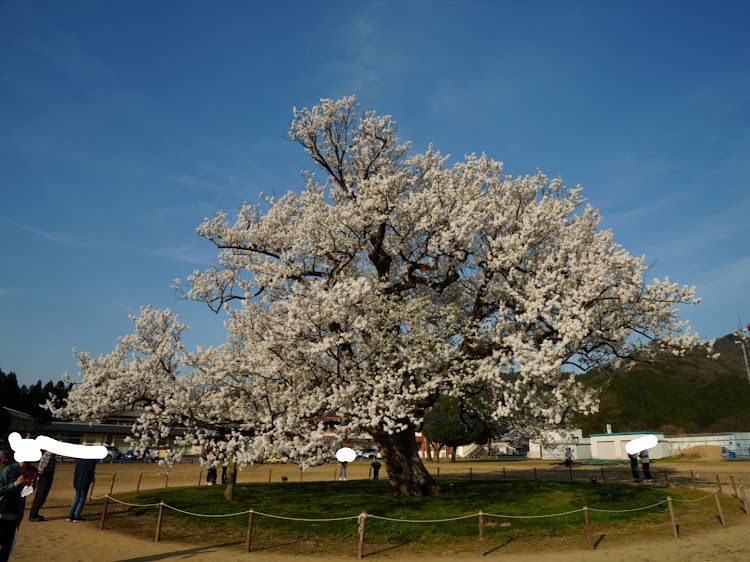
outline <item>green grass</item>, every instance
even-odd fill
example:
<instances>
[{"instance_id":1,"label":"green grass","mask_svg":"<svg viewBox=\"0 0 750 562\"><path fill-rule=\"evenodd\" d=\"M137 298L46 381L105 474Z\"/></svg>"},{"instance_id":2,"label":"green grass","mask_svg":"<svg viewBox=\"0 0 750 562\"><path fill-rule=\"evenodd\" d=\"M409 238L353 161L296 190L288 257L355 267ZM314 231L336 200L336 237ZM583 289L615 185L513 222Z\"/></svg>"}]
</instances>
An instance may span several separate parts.
<instances>
[{"instance_id":1,"label":"green grass","mask_svg":"<svg viewBox=\"0 0 750 562\"><path fill-rule=\"evenodd\" d=\"M443 519L478 513L480 509L487 513L511 515L545 515L577 510L583 507L614 510L623 510L649 506L666 497L665 491L653 488L605 484L554 482L497 482L465 481L441 482L442 494L430 497L396 497L388 495L391 483L383 481L324 482L238 485L234 501L228 502L223 498L224 487L187 488L146 493L130 497L131 503L152 503L161 499L166 503L183 510L205 514L237 513L252 508L257 512L308 519L355 516L364 511L368 514L400 519ZM404 523L368 519L366 528L367 542L392 544L414 541L446 544L465 539L476 540L478 533L478 517L463 520L426 524ZM286 521L255 515L253 539L307 539L323 542L345 542L357 538L357 520L326 522ZM581 512L564 516L535 519L516 519L485 517L486 535L501 532L504 541L562 536L581 536L584 518ZM165 509L169 524L217 534L239 536L247 529L248 515L219 518L200 518ZM647 525L668 522L668 516L650 509L625 513L591 513L592 524L600 529L639 523ZM129 515L153 519L158 509L133 507L128 510ZM670 490L673 498L681 495Z\"/></svg>"}]
</instances>

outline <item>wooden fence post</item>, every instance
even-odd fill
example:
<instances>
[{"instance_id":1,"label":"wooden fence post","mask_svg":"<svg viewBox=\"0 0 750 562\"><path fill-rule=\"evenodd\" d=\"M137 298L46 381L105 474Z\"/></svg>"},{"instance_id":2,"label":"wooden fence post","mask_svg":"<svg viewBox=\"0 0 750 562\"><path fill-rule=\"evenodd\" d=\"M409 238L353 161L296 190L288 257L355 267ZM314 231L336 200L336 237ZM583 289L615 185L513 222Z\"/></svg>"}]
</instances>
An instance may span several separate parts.
<instances>
[{"instance_id":1,"label":"wooden fence post","mask_svg":"<svg viewBox=\"0 0 750 562\"><path fill-rule=\"evenodd\" d=\"M96 477L94 477L92 481L89 496L89 502L92 500L93 494L94 489L96 481Z\"/></svg>"},{"instance_id":2,"label":"wooden fence post","mask_svg":"<svg viewBox=\"0 0 750 562\"><path fill-rule=\"evenodd\" d=\"M734 490L734 496L739 499L737 488L737 487L734 476L732 475L730 475L731 482Z\"/></svg>"},{"instance_id":3,"label":"wooden fence post","mask_svg":"<svg viewBox=\"0 0 750 562\"><path fill-rule=\"evenodd\" d=\"M365 536L365 530L367 514L366 512L362 512L360 516L359 536L358 555L358 559L362 559L363 557L364 542Z\"/></svg>"},{"instance_id":4,"label":"wooden fence post","mask_svg":"<svg viewBox=\"0 0 750 562\"><path fill-rule=\"evenodd\" d=\"M694 489L697 489L694 472L693 470L689 471L691 472L692 484Z\"/></svg>"},{"instance_id":5,"label":"wooden fence post","mask_svg":"<svg viewBox=\"0 0 750 562\"><path fill-rule=\"evenodd\" d=\"M583 508L585 521L586 525L589 544L591 549L594 550L594 546L593 533L590 521L589 512L589 508L585 506Z\"/></svg>"},{"instance_id":6,"label":"wooden fence post","mask_svg":"<svg viewBox=\"0 0 750 562\"><path fill-rule=\"evenodd\" d=\"M748 501L742 480L740 480L740 491L743 501L745 509L746 516L750 517L750 509L749 511L750 506L748 503Z\"/></svg>"},{"instance_id":7,"label":"wooden fence post","mask_svg":"<svg viewBox=\"0 0 750 562\"><path fill-rule=\"evenodd\" d=\"M441 478L440 477L440 468L438 465L437 470L437 479Z\"/></svg>"},{"instance_id":8,"label":"wooden fence post","mask_svg":"<svg viewBox=\"0 0 750 562\"><path fill-rule=\"evenodd\" d=\"M253 527L253 523L254 509L251 508L249 512L248 527L246 541L246 552L250 553L251 549L252 531Z\"/></svg>"},{"instance_id":9,"label":"wooden fence post","mask_svg":"<svg viewBox=\"0 0 750 562\"><path fill-rule=\"evenodd\" d=\"M573 479L572 466L569 466L570 480L572 483Z\"/></svg>"},{"instance_id":10,"label":"wooden fence post","mask_svg":"<svg viewBox=\"0 0 750 562\"><path fill-rule=\"evenodd\" d=\"M272 470L273 469L269 468L269 477L268 481L269 483L271 482L272 474Z\"/></svg>"},{"instance_id":11,"label":"wooden fence post","mask_svg":"<svg viewBox=\"0 0 750 562\"><path fill-rule=\"evenodd\" d=\"M604 467L601 467L601 471L603 483L606 483L606 478L605 476Z\"/></svg>"},{"instance_id":12,"label":"wooden fence post","mask_svg":"<svg viewBox=\"0 0 750 562\"><path fill-rule=\"evenodd\" d=\"M139 478L138 480L137 487L136 491L138 492L140 488L141 480L142 480L143 472L140 472Z\"/></svg>"},{"instance_id":13,"label":"wooden fence post","mask_svg":"<svg viewBox=\"0 0 750 562\"><path fill-rule=\"evenodd\" d=\"M535 466L534 468L534 479L536 482L537 478L537 470Z\"/></svg>"},{"instance_id":14,"label":"wooden fence post","mask_svg":"<svg viewBox=\"0 0 750 562\"><path fill-rule=\"evenodd\" d=\"M115 481L116 473L113 473L112 478L112 480L109 494L110 496L112 495Z\"/></svg>"},{"instance_id":15,"label":"wooden fence post","mask_svg":"<svg viewBox=\"0 0 750 562\"><path fill-rule=\"evenodd\" d=\"M723 493L723 491L719 475L718 473L715 473L716 480L718 487L718 491L719 493Z\"/></svg>"},{"instance_id":16,"label":"wooden fence post","mask_svg":"<svg viewBox=\"0 0 750 562\"><path fill-rule=\"evenodd\" d=\"M370 467L368 471L368 480L371 479L372 479L372 467Z\"/></svg>"},{"instance_id":17,"label":"wooden fence post","mask_svg":"<svg viewBox=\"0 0 750 562\"><path fill-rule=\"evenodd\" d=\"M668 474L667 471L664 471L665 481L666 481L666 485L667 487L671 486L669 484Z\"/></svg>"},{"instance_id":18,"label":"wooden fence post","mask_svg":"<svg viewBox=\"0 0 750 562\"><path fill-rule=\"evenodd\" d=\"M160 500L158 520L157 521L157 525L155 541L156 542L160 541L160 536L163 518L164 508L164 504L163 500Z\"/></svg>"},{"instance_id":19,"label":"wooden fence post","mask_svg":"<svg viewBox=\"0 0 750 562\"><path fill-rule=\"evenodd\" d=\"M670 515L673 532L675 538L679 538L678 533L676 522L673 508L672 499L669 495L667 498Z\"/></svg>"},{"instance_id":20,"label":"wooden fence post","mask_svg":"<svg viewBox=\"0 0 750 562\"><path fill-rule=\"evenodd\" d=\"M485 552L484 529L484 524L483 511L479 509L479 528L480 546L480 550L481 556L485 556Z\"/></svg>"},{"instance_id":21,"label":"wooden fence post","mask_svg":"<svg viewBox=\"0 0 750 562\"><path fill-rule=\"evenodd\" d=\"M723 527L726 527L726 524L721 506L718 494L718 491L714 491L714 495L716 502L717 507L721 523Z\"/></svg>"},{"instance_id":22,"label":"wooden fence post","mask_svg":"<svg viewBox=\"0 0 750 562\"><path fill-rule=\"evenodd\" d=\"M473 480L473 476L472 467L470 467L470 481Z\"/></svg>"},{"instance_id":23,"label":"wooden fence post","mask_svg":"<svg viewBox=\"0 0 750 562\"><path fill-rule=\"evenodd\" d=\"M199 472L199 476L198 485L200 488L202 476L202 468Z\"/></svg>"},{"instance_id":24,"label":"wooden fence post","mask_svg":"<svg viewBox=\"0 0 750 562\"><path fill-rule=\"evenodd\" d=\"M100 523L99 530L103 529L107 511L108 508L109 496L106 496L105 499L102 513Z\"/></svg>"},{"instance_id":25,"label":"wooden fence post","mask_svg":"<svg viewBox=\"0 0 750 562\"><path fill-rule=\"evenodd\" d=\"M168 484L169 472L166 472L165 475L165 488L168 488Z\"/></svg>"}]
</instances>

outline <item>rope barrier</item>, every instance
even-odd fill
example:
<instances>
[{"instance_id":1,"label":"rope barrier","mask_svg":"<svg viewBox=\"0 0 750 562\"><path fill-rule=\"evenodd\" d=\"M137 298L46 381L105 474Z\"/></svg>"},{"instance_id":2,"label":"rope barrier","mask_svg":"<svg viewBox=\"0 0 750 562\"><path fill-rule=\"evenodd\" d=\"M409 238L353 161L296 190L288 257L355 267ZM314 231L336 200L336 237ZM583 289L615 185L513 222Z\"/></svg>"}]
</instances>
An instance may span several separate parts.
<instances>
[{"instance_id":1,"label":"rope barrier","mask_svg":"<svg viewBox=\"0 0 750 562\"><path fill-rule=\"evenodd\" d=\"M618 513L631 512L648 509L662 505L661 501L649 506L638 508L623 510L608 510L592 508L589 508L589 511L605 512L610 513Z\"/></svg>"},{"instance_id":2,"label":"rope barrier","mask_svg":"<svg viewBox=\"0 0 750 562\"><path fill-rule=\"evenodd\" d=\"M104 529L109 499L125 506L144 508L159 507L156 528L155 541L159 542L161 532L165 507L188 516L217 518L249 515L245 547L246 552L251 552L254 516L257 515L281 520L313 523L357 520L359 534L358 559L364 558L365 533L367 518L398 523L423 523L430 524L478 518L479 532L479 550L481 556L485 556L485 516L509 519L540 519L554 517L562 517L583 512L589 545L592 551L595 547L590 512L611 513L625 513L641 511L657 508L657 511L665 511L664 505L668 506L674 538L679 538L672 502L700 502L714 495L719 518L723 527L727 525L722 510L719 494L721 488L697 499L674 499L669 497L654 504L637 508L613 510L584 507L565 512L539 515L517 515L484 513L481 509L478 513L441 519L424 519L418 520L394 518L369 514L365 512L353 516L330 518L300 518L257 512L253 508L234 513L218 514L197 513L181 509L165 503L162 499L158 503L142 504L135 504L116 499L112 496L116 474L113 474L109 494L94 497L92 485L90 499L104 500L99 529ZM744 490L740 482L743 498L739 498L735 487L735 496L742 501L747 515L747 501L744 497ZM156 474L166 478L164 488L168 487L169 472ZM143 472L139 476L136 491L140 488ZM695 489L695 477L691 470L691 477ZM667 487L669 487L669 481L665 472ZM535 481L538 473L534 467ZM602 479L606 482L603 468ZM596 478L591 478L592 483L596 483ZM471 468L468 479L472 479ZM717 473L717 484L721 485ZM504 467L502 477L506 478ZM503 522L502 526L511 525ZM201 471L199 475L199 487L200 483ZM573 481L571 468L571 481Z\"/></svg>"},{"instance_id":3,"label":"rope barrier","mask_svg":"<svg viewBox=\"0 0 750 562\"><path fill-rule=\"evenodd\" d=\"M97 500L107 498L118 503L130 506L137 507L152 507L159 506L161 503L145 504L134 504L122 501L108 495L97 497L92 498Z\"/></svg>"},{"instance_id":4,"label":"rope barrier","mask_svg":"<svg viewBox=\"0 0 750 562\"><path fill-rule=\"evenodd\" d=\"M368 518L378 519L388 521L406 523L435 523L461 520L476 517L479 513L442 519L418 520L400 519L367 514ZM276 519L295 521L326 522L360 519L361 515L333 518L297 518L270 514L254 511L255 514ZM561 513L539 515L518 515L483 513L485 516L501 518L522 519L535 519L564 516L582 512L583 508ZM162 504L167 508L188 515L199 517L231 517L248 514L252 510L247 510L229 514L201 514L183 510L168 504ZM619 510L611 510L592 508L587 508L591 511L609 513L622 513L640 511L660 506L663 502L659 501L655 504L638 508ZM156 507L161 505L160 503L144 504L135 504L122 501L107 495L92 498L97 500L107 498L118 503L134 507ZM698 499L690 500L685 499L681 500L672 498L672 502L698 502L714 495L713 492Z\"/></svg>"},{"instance_id":5,"label":"rope barrier","mask_svg":"<svg viewBox=\"0 0 750 562\"><path fill-rule=\"evenodd\" d=\"M316 519L296 518L267 514L256 511L255 510L255 514L278 519L300 521L312 521L316 522L337 521L355 519L359 519L360 515L345 517L338 518L320 519ZM368 515L369 518L373 516Z\"/></svg>"},{"instance_id":6,"label":"rope barrier","mask_svg":"<svg viewBox=\"0 0 750 562\"><path fill-rule=\"evenodd\" d=\"M431 520L411 520L390 518L368 514L367 517L370 518L399 522L410 523L431 523L460 520L471 518L478 516L478 513L469 515L451 518Z\"/></svg>"},{"instance_id":7,"label":"rope barrier","mask_svg":"<svg viewBox=\"0 0 750 562\"><path fill-rule=\"evenodd\" d=\"M687 499L678 499L672 498L673 503L674 502L696 502L701 501L705 499L714 495L714 491L708 494L707 495L700 498L691 500Z\"/></svg>"},{"instance_id":8,"label":"rope barrier","mask_svg":"<svg viewBox=\"0 0 750 562\"><path fill-rule=\"evenodd\" d=\"M527 516L515 515L508 515L498 514L484 513L484 515L489 516L495 517L510 518L522 519L527 518L531 519L534 518L545 518L552 517L569 515L574 513L578 513L584 511L583 508L580 509L562 513L551 514L545 515L531 515Z\"/></svg>"},{"instance_id":9,"label":"rope barrier","mask_svg":"<svg viewBox=\"0 0 750 562\"><path fill-rule=\"evenodd\" d=\"M177 508L168 504L164 504L164 507L189 515L201 517L230 517L247 514L251 511L250 510L229 514L200 514L187 511Z\"/></svg>"}]
</instances>

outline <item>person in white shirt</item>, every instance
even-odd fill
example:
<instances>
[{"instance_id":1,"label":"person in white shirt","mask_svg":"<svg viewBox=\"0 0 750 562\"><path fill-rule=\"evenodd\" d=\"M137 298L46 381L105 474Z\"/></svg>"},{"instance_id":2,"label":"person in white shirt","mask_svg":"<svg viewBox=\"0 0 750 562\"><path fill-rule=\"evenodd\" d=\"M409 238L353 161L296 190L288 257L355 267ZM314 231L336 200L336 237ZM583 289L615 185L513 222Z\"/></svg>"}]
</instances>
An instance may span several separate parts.
<instances>
[{"instance_id":1,"label":"person in white shirt","mask_svg":"<svg viewBox=\"0 0 750 562\"><path fill-rule=\"evenodd\" d=\"M571 449L569 448L568 447L565 453L565 466L567 467L571 467L573 463L573 453Z\"/></svg>"}]
</instances>

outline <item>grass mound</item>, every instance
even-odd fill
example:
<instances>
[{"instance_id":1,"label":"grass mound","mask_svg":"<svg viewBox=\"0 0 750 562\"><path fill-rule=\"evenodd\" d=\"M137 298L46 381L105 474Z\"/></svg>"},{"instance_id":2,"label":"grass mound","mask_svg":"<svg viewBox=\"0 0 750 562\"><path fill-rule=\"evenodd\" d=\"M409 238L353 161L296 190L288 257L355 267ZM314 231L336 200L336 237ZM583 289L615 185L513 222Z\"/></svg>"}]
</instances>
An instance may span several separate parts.
<instances>
[{"instance_id":1,"label":"grass mound","mask_svg":"<svg viewBox=\"0 0 750 562\"><path fill-rule=\"evenodd\" d=\"M160 500L184 511L212 515L237 513L253 508L255 512L253 535L254 544L258 541L306 541L305 552L357 541L358 523L356 519L323 522L297 521L265 517L259 513L302 519L320 519L356 516L362 513L397 519L420 520L448 519L485 512L485 533L489 540L492 533L502 533L502 541L543 541L552 536L580 541L584 518L581 512L556 517L530 518L494 517L489 514L515 516L540 516L579 510L584 506L607 510L635 509L655 504L666 497L665 491L652 488L605 484L550 482L469 482L465 481L441 482L441 495L429 497L394 497L389 495L389 481L351 481L239 485L233 502L224 500L222 486L167 490L136 495L129 499L131 503L153 503ZM435 523L409 523L368 519L366 530L368 544L402 544L410 542L452 544L474 544L478 535L478 517ZM176 522L184 541L186 528L205 540L210 535L240 538L247 531L248 514L225 517L199 517L167 509L165 518L174 529ZM655 508L621 513L591 512L592 522L598 526L626 526L632 522L663 522L664 514ZM141 519L144 529L153 532L157 508L130 507L126 514Z\"/></svg>"}]
</instances>

